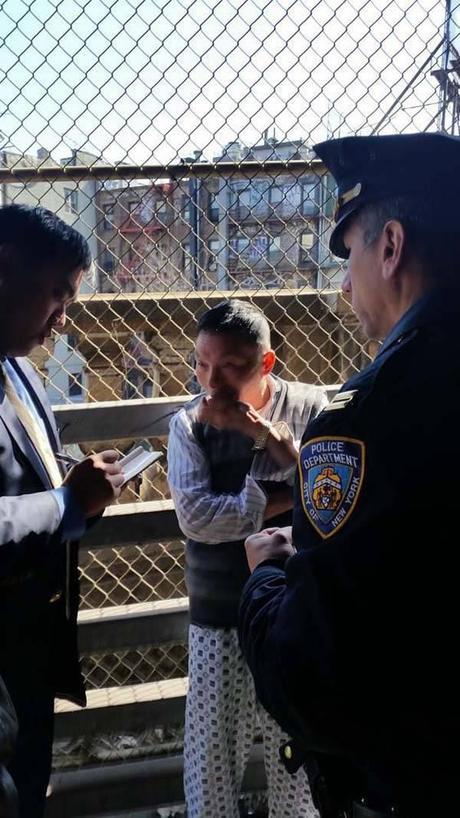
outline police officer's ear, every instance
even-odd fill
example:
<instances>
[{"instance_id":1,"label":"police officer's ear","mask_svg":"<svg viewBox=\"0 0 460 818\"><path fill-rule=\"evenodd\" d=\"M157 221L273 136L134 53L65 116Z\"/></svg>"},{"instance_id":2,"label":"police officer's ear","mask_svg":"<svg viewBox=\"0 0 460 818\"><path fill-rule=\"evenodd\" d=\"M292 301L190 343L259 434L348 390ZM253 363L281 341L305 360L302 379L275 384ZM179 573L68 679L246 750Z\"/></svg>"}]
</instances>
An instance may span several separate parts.
<instances>
[{"instance_id":1,"label":"police officer's ear","mask_svg":"<svg viewBox=\"0 0 460 818\"><path fill-rule=\"evenodd\" d=\"M405 247L406 239L405 231L403 225L397 219L390 219L384 226L380 240L382 257L382 273L383 279L389 281L395 277L399 272L402 264Z\"/></svg>"},{"instance_id":2,"label":"police officer's ear","mask_svg":"<svg viewBox=\"0 0 460 818\"><path fill-rule=\"evenodd\" d=\"M276 356L274 350L267 350L263 355L262 363L263 369L263 375L269 375L272 371L276 360Z\"/></svg>"}]
</instances>

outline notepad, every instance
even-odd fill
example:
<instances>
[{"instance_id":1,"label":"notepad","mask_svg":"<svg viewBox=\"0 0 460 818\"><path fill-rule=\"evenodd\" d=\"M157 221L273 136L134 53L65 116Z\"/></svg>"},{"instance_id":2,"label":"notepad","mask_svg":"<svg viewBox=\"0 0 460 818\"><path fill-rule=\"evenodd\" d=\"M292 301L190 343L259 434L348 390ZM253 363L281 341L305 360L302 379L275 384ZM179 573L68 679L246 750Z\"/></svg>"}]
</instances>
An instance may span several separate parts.
<instances>
[{"instance_id":1,"label":"notepad","mask_svg":"<svg viewBox=\"0 0 460 818\"><path fill-rule=\"evenodd\" d=\"M164 454L160 451L155 451L151 449L146 449L142 446L137 446L118 461L122 468L123 474L125 479L123 485L134 478L149 466L158 460Z\"/></svg>"}]
</instances>

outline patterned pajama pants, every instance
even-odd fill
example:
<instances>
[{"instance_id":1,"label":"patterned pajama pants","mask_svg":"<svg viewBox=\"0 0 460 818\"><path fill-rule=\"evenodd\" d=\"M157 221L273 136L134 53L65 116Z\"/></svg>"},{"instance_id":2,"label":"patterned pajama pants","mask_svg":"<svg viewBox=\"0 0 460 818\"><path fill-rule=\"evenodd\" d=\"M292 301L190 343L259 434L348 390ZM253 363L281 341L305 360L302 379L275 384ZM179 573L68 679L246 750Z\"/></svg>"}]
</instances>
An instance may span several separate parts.
<instances>
[{"instance_id":1,"label":"patterned pajama pants","mask_svg":"<svg viewBox=\"0 0 460 818\"><path fill-rule=\"evenodd\" d=\"M210 629L191 625L189 633L189 689L186 708L184 751L184 783L188 818L239 818L238 803L243 776L258 728L262 731L264 742L264 757L268 786L269 818L314 818L317 814L312 802L305 773L302 769L294 776L288 775L279 759L279 747L286 738L281 729L256 701L253 680L239 647L236 629Z\"/></svg>"}]
</instances>

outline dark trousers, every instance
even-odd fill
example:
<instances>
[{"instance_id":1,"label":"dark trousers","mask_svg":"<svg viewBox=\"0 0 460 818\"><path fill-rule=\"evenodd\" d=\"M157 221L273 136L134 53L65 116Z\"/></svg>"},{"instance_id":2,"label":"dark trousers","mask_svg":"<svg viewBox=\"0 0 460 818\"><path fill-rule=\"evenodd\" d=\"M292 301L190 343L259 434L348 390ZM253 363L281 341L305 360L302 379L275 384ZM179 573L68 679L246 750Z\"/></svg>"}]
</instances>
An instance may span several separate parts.
<instances>
[{"instance_id":1,"label":"dark trousers","mask_svg":"<svg viewBox=\"0 0 460 818\"><path fill-rule=\"evenodd\" d=\"M19 727L17 743L13 757L8 767L17 789L19 802L19 818L42 818L45 807L46 792L51 770L53 732L54 722L54 695L46 689L34 689L34 681L31 677L28 688L18 687L13 684L8 687L17 713Z\"/></svg>"}]
</instances>

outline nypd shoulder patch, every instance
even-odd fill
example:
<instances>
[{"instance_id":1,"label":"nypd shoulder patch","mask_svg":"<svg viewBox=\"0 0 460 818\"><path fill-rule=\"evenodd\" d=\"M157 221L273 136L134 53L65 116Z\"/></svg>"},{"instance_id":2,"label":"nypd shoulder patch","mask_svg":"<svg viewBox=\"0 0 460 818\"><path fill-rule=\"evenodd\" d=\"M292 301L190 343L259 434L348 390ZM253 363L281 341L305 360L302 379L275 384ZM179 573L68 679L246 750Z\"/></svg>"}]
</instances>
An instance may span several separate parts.
<instances>
[{"instance_id":1,"label":"nypd shoulder patch","mask_svg":"<svg viewBox=\"0 0 460 818\"><path fill-rule=\"evenodd\" d=\"M345 437L326 436L311 439L302 446L299 455L299 467L303 508L309 520L318 533L325 539L337 532L349 518L355 507L362 487L365 467L365 446L362 441Z\"/></svg>"}]
</instances>

